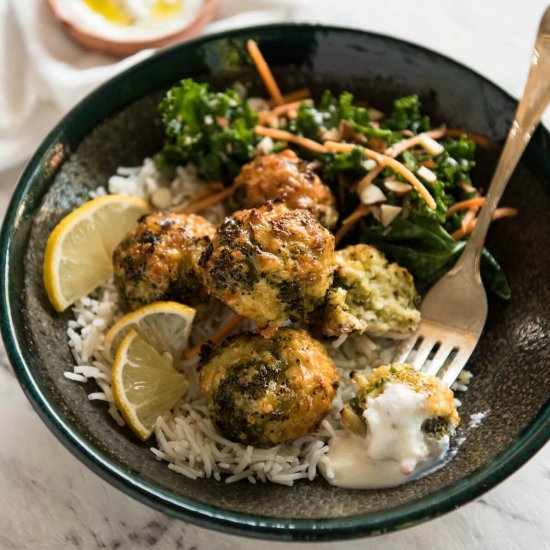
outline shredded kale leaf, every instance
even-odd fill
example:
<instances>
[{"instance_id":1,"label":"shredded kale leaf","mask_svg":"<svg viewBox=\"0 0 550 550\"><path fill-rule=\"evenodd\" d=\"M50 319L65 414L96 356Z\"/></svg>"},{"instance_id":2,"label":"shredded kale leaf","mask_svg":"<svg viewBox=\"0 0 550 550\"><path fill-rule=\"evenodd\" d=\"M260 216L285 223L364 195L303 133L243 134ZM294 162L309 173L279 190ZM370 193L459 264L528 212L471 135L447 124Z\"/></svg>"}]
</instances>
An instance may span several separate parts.
<instances>
[{"instance_id":1,"label":"shredded kale leaf","mask_svg":"<svg viewBox=\"0 0 550 550\"><path fill-rule=\"evenodd\" d=\"M417 94L400 98L394 101L392 111L389 117L383 120L385 127L395 131L409 130L415 133L426 131L430 129L430 122L429 117L421 115L421 104Z\"/></svg>"},{"instance_id":2,"label":"shredded kale leaf","mask_svg":"<svg viewBox=\"0 0 550 550\"><path fill-rule=\"evenodd\" d=\"M359 142L367 142L369 138L384 140L387 147L404 138L400 131L407 130L417 133L431 129L429 117L422 115L420 111L421 105L418 96L407 96L394 101L391 114L378 124L372 122L367 108L354 105L354 96L348 92L344 92L338 96L333 95L330 91L325 91L319 102L315 105L304 102L299 107L296 118L289 121L287 130L320 142L326 139L326 130L341 128L342 122L348 126L347 131L350 135L351 141Z\"/></svg>"},{"instance_id":3,"label":"shredded kale leaf","mask_svg":"<svg viewBox=\"0 0 550 550\"><path fill-rule=\"evenodd\" d=\"M325 91L321 99L316 106L303 102L298 110L297 117L289 121L288 130L320 142L326 139L326 130L339 129L343 121L349 125L348 132L364 137L374 137L383 139L391 138L393 131L378 128L372 124L367 109L363 107L353 105L354 97L350 92L344 92L337 97L329 91Z\"/></svg>"},{"instance_id":4,"label":"shredded kale leaf","mask_svg":"<svg viewBox=\"0 0 550 550\"><path fill-rule=\"evenodd\" d=\"M159 110L167 139L163 149L156 159L158 166L165 163L184 164L191 162L196 165L199 175L205 179L229 181L238 174L242 165L254 158L259 139L254 130L259 117L238 94L235 90L228 89L224 92L214 92L209 90L208 84L201 84L187 78L178 85L169 90L159 106Z\"/></svg>"},{"instance_id":5,"label":"shredded kale leaf","mask_svg":"<svg viewBox=\"0 0 550 550\"><path fill-rule=\"evenodd\" d=\"M361 234L360 238L365 242L372 244L384 252L391 260L408 269L416 280L428 287L435 283L439 279L453 266L464 248L466 241L455 241L440 223L431 217L413 214L407 219L398 217L386 228L379 224L374 224ZM489 251L485 247L481 261L481 272L483 280L494 294L506 300L510 298L511 291L501 267Z\"/></svg>"}]
</instances>

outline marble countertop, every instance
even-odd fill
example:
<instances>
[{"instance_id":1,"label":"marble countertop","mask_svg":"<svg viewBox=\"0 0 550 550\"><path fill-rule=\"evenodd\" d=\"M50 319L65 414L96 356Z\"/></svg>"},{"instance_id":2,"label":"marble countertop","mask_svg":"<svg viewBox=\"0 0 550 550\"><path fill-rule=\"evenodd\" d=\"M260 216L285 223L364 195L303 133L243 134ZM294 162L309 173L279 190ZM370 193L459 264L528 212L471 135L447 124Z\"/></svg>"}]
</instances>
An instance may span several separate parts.
<instances>
[{"instance_id":1,"label":"marble countertop","mask_svg":"<svg viewBox=\"0 0 550 550\"><path fill-rule=\"evenodd\" d=\"M146 548L198 550L255 549L261 544L266 548L297 548L305 545L283 543L265 543L211 532L168 517L141 504L108 485L73 457L55 438L42 423L23 394L10 368L3 346L0 341L0 465L0 550L10 550L76 548L91 549ZM417 549L476 550L550 550L550 446L549 444L515 474L477 500L436 520L402 531L373 539L314 545L321 549L335 549L412 550ZM482 72L517 96L521 93L536 25L546 3L541 0L531 0L527 3L514 3L486 0L482 6L462 9L462 3L443 0L437 3L438 15L448 26L397 26L386 13L373 6L369 14L379 15L360 26L379 32L390 29L389 33L416 42L420 42L454 57ZM0 220L4 214L14 185L21 167L3 173L0 166ZM343 8L329 21L343 25L354 20ZM472 43L484 44L483 50L476 51ZM415 6L427 5L427 0L419 0ZM468 36L468 45L460 37Z\"/></svg>"}]
</instances>

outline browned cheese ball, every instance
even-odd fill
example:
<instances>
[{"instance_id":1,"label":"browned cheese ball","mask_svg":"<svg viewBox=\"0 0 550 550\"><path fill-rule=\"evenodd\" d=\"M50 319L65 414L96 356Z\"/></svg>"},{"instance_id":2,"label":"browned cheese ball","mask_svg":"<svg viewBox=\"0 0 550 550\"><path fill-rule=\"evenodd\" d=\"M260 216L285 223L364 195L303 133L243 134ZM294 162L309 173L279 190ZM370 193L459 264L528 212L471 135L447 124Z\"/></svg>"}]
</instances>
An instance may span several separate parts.
<instances>
[{"instance_id":1,"label":"browned cheese ball","mask_svg":"<svg viewBox=\"0 0 550 550\"><path fill-rule=\"evenodd\" d=\"M339 381L339 373L323 345L301 329L284 328L279 330L272 339L266 339L257 334L245 333L227 339L216 347L202 347L200 370L200 389L206 400L210 416L217 427L226 438L248 445L266 448L317 431L322 421L329 412Z\"/></svg>"},{"instance_id":2,"label":"browned cheese ball","mask_svg":"<svg viewBox=\"0 0 550 550\"><path fill-rule=\"evenodd\" d=\"M436 438L446 435L453 435L460 421L454 400L454 393L445 383L435 376L423 372L419 372L410 365L394 363L389 365L378 366L368 378L356 371L351 373L351 378L358 387L358 392L355 397L348 402L341 411L341 420L344 427L353 433L365 436L367 431L366 421L364 414L369 405L369 399L373 399L384 393L387 384L400 384L417 393L423 393L425 397L424 410L429 416L422 426L422 430L429 436Z\"/></svg>"},{"instance_id":3,"label":"browned cheese ball","mask_svg":"<svg viewBox=\"0 0 550 550\"><path fill-rule=\"evenodd\" d=\"M215 227L199 215L156 212L142 217L135 229L131 230L114 251L113 258L115 282L125 307L133 310L155 301L173 300L194 306L207 302L209 297L204 284L203 274L198 264L201 254L210 241L215 232Z\"/></svg>"},{"instance_id":4,"label":"browned cheese ball","mask_svg":"<svg viewBox=\"0 0 550 550\"><path fill-rule=\"evenodd\" d=\"M271 200L281 197L290 209L307 209L318 219L321 224L330 229L335 226L338 218L334 197L331 191L309 167L307 162L301 159L291 150L286 150L281 153L262 156L243 166L235 182L242 189L239 193L242 197L245 208L252 208L260 206Z\"/></svg>"},{"instance_id":5,"label":"browned cheese ball","mask_svg":"<svg viewBox=\"0 0 550 550\"><path fill-rule=\"evenodd\" d=\"M209 292L225 303L238 314L256 321L261 328L269 327L273 329L288 320L300 321L323 302L326 293L331 284L334 265L334 237L306 210L289 210L283 202L271 202L257 209L238 211L223 220L211 242L203 254L200 263L204 269Z\"/></svg>"},{"instance_id":6,"label":"browned cheese ball","mask_svg":"<svg viewBox=\"0 0 550 550\"><path fill-rule=\"evenodd\" d=\"M419 297L415 287L412 275L404 268L395 263L390 263L380 251L373 247L365 244L356 244L337 251L335 255L336 266L333 284L327 294L324 306L311 317L312 325L325 336L340 336L341 334L366 333L372 336L381 336L398 339L410 336L417 328L420 321L420 313L417 308Z\"/></svg>"}]
</instances>

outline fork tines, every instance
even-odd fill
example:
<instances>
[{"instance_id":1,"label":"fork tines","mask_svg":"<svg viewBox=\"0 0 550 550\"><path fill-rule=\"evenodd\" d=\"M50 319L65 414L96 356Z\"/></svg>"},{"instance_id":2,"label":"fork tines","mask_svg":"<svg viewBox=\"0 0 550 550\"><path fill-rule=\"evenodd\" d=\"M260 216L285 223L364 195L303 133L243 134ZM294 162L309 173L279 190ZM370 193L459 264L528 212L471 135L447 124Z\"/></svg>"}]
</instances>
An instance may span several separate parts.
<instances>
[{"instance_id":1,"label":"fork tines","mask_svg":"<svg viewBox=\"0 0 550 550\"><path fill-rule=\"evenodd\" d=\"M453 383L469 358L479 337L476 333L463 331L456 328L440 324L424 318L418 331L403 343L394 358L394 362L409 364L418 370L439 377L449 385Z\"/></svg>"}]
</instances>

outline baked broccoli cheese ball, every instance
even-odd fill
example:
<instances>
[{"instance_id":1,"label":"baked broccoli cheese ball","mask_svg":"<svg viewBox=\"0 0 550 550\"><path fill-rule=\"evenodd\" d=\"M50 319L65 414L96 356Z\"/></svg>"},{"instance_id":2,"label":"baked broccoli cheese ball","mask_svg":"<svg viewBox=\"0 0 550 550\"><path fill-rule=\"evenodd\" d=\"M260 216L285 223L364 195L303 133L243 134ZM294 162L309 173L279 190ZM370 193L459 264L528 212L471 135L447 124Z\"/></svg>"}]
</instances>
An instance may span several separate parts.
<instances>
[{"instance_id":1,"label":"baked broccoli cheese ball","mask_svg":"<svg viewBox=\"0 0 550 550\"><path fill-rule=\"evenodd\" d=\"M389 388L397 386L413 392L419 396L420 413L424 418L420 426L426 436L437 439L447 435L452 435L459 423L459 416L454 401L454 395L447 385L434 376L417 371L411 366L404 364L394 364L377 367L370 376L366 377L356 372L352 373L352 378L359 388L355 397L342 408L341 415L341 421L344 427L353 433L360 435L365 435L369 421L368 411L379 397L385 393ZM413 411L402 408L401 415L409 417L414 416ZM395 411L399 409L399 400L406 401L398 396L392 406Z\"/></svg>"},{"instance_id":2,"label":"baked broccoli cheese ball","mask_svg":"<svg viewBox=\"0 0 550 550\"><path fill-rule=\"evenodd\" d=\"M282 328L269 340L257 334L245 333L227 339L217 347L203 346L200 366L200 389L206 400L210 415L215 425L226 438L248 445L267 448L318 430L320 424L329 411L339 382L338 371L322 344L311 337L306 331L300 329Z\"/></svg>"},{"instance_id":3,"label":"baked broccoli cheese ball","mask_svg":"<svg viewBox=\"0 0 550 550\"><path fill-rule=\"evenodd\" d=\"M291 150L286 150L280 153L261 156L243 166L235 182L240 188L237 194L241 197L244 208L251 208L258 207L278 197L282 198L290 209L307 209L318 219L321 224L330 229L335 226L338 218L334 197L331 191L309 167L307 162L301 159Z\"/></svg>"},{"instance_id":4,"label":"baked broccoli cheese ball","mask_svg":"<svg viewBox=\"0 0 550 550\"><path fill-rule=\"evenodd\" d=\"M289 210L282 201L274 201L256 209L237 211L221 223L215 235L201 257L200 264L204 270L209 291L240 315L255 320L261 328L269 327L272 331L287 320L300 321L321 304L331 284L334 264L334 237L306 210Z\"/></svg>"},{"instance_id":5,"label":"baked broccoli cheese ball","mask_svg":"<svg viewBox=\"0 0 550 550\"><path fill-rule=\"evenodd\" d=\"M419 300L411 274L404 268L395 263L389 263L381 252L370 246L363 244L356 244L336 252L336 267L333 284L327 295L324 307L314 315L313 325L324 335L330 337L356 333L367 333L373 336L383 336L397 338L407 337L417 329L420 319L420 313L416 307Z\"/></svg>"},{"instance_id":6,"label":"baked broccoli cheese ball","mask_svg":"<svg viewBox=\"0 0 550 550\"><path fill-rule=\"evenodd\" d=\"M215 227L205 219L197 215L158 212L142 217L135 229L131 230L114 251L113 258L115 282L125 307L133 310L152 302L163 300L174 300L193 306L207 302L209 297L204 284L202 271L198 265L201 254L210 241L215 232Z\"/></svg>"}]
</instances>

